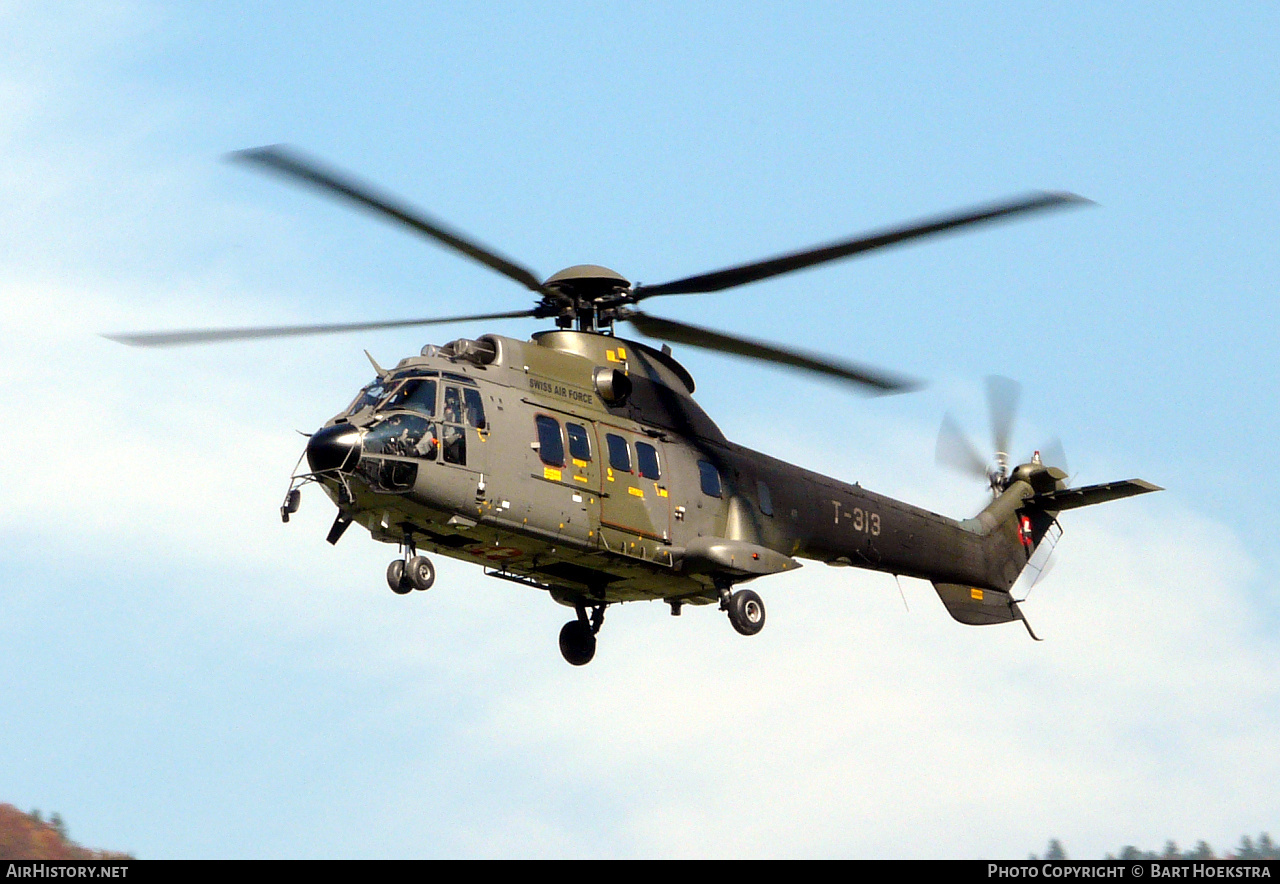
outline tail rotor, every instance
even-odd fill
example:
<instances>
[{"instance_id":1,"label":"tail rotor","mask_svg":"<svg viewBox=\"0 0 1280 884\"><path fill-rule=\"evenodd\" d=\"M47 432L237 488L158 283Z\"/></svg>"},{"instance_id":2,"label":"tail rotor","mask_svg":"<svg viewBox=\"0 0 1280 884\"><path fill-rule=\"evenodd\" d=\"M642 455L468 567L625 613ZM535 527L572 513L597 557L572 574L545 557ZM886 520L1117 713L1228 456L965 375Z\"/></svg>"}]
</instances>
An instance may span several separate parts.
<instances>
[{"instance_id":1,"label":"tail rotor","mask_svg":"<svg viewBox=\"0 0 1280 884\"><path fill-rule=\"evenodd\" d=\"M950 414L945 416L939 434L936 449L936 460L940 464L987 482L994 496L998 497L1009 485L1011 437L1021 396L1021 385L1011 379L990 375L986 380L986 392L993 453L990 457L984 457ZM1066 461L1061 442L1055 439L1034 454L1030 461L1059 467L1065 471Z\"/></svg>"}]
</instances>

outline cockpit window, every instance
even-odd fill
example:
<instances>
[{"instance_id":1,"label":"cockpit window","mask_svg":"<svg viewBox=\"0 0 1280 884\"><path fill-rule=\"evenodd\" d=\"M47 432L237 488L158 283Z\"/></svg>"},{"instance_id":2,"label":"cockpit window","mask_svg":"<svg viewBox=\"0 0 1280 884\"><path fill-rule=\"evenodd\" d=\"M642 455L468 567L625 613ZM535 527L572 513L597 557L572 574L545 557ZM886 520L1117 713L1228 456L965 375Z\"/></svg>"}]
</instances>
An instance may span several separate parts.
<instances>
[{"instance_id":1,"label":"cockpit window","mask_svg":"<svg viewBox=\"0 0 1280 884\"><path fill-rule=\"evenodd\" d=\"M393 385L385 381L381 378L377 378L369 384L364 387L348 409L348 413L354 413L377 404L387 393Z\"/></svg>"},{"instance_id":2,"label":"cockpit window","mask_svg":"<svg viewBox=\"0 0 1280 884\"><path fill-rule=\"evenodd\" d=\"M434 425L425 419L410 414L395 414L375 424L363 438L363 452L367 455L385 455L435 460L438 444Z\"/></svg>"},{"instance_id":3,"label":"cockpit window","mask_svg":"<svg viewBox=\"0 0 1280 884\"><path fill-rule=\"evenodd\" d=\"M486 428L485 418L482 398L479 389L469 388L463 388L465 419L467 425L482 430Z\"/></svg>"},{"instance_id":4,"label":"cockpit window","mask_svg":"<svg viewBox=\"0 0 1280 884\"><path fill-rule=\"evenodd\" d=\"M443 419L449 423L459 424L463 423L462 406L462 399L459 386L447 385L445 389L444 400Z\"/></svg>"},{"instance_id":5,"label":"cockpit window","mask_svg":"<svg viewBox=\"0 0 1280 884\"><path fill-rule=\"evenodd\" d=\"M389 397L385 401L383 408L388 409L396 408L415 411L430 417L435 417L436 403L437 382L433 379L412 379L407 381Z\"/></svg>"}]
</instances>

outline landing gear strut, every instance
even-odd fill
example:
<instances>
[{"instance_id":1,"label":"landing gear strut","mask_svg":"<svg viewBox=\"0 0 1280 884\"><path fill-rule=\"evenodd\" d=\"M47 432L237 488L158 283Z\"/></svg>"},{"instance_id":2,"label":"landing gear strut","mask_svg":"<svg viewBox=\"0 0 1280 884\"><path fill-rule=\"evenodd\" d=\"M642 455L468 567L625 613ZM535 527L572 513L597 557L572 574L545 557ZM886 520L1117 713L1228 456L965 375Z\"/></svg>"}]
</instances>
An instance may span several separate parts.
<instances>
[{"instance_id":1,"label":"landing gear strut","mask_svg":"<svg viewBox=\"0 0 1280 884\"><path fill-rule=\"evenodd\" d=\"M594 606L589 617L585 605L580 604L576 606L578 617L562 626L559 636L560 650L566 661L575 666L585 665L593 659L596 647L596 635L603 624L605 605Z\"/></svg>"}]
</instances>

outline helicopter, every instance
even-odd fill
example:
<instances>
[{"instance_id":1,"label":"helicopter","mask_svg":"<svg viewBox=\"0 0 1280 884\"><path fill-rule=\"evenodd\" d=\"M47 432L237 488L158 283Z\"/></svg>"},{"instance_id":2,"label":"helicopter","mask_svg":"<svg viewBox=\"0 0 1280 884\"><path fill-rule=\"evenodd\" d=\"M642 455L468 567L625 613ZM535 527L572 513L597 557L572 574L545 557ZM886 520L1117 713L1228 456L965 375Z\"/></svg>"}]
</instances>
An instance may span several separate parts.
<instances>
[{"instance_id":1,"label":"helicopter","mask_svg":"<svg viewBox=\"0 0 1280 884\"><path fill-rule=\"evenodd\" d=\"M755 636L766 623L761 595L742 584L799 568L803 559L929 580L952 618L970 626L1020 621L1037 641L1012 591L1020 577L1061 534L1057 516L1063 511L1163 489L1140 478L1072 488L1060 453L1011 464L1008 437L1018 393L1013 381L988 380L995 460L982 456L948 417L939 436L938 460L983 478L993 498L973 519L952 519L738 445L727 439L694 398L695 379L673 356L670 343L732 354L815 373L872 393L904 392L918 386L911 379L886 371L655 316L634 306L656 296L716 292L900 243L1016 216L1090 202L1072 193L1042 192L885 229L804 250L656 285L640 285L600 265L575 265L545 278L363 181L282 144L236 152L231 158L337 198L477 261L529 290L538 300L525 310L410 320L114 334L104 336L133 346L164 346L517 318L552 320L555 325L523 340L492 334L429 345L387 369L366 352L375 376L345 408L308 437L279 511L284 522L299 509L302 487L316 484L338 509L326 540L335 545L353 522L400 551L385 572L389 589L402 596L431 589L437 576L428 552L480 565L486 575L537 589L575 611L558 636L564 660L577 667L592 661L608 605L660 599L678 616L685 605L718 605L738 634ZM663 344L661 349L614 334L620 322Z\"/></svg>"}]
</instances>

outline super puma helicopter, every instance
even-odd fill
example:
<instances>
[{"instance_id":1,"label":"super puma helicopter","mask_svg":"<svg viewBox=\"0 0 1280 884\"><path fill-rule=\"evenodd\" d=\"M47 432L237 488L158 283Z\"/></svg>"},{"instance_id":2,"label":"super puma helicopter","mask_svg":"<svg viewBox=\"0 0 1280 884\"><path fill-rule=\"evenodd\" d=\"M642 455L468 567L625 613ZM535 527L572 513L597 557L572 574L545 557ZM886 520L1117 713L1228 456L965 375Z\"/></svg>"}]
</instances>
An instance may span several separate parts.
<instances>
[{"instance_id":1,"label":"super puma helicopter","mask_svg":"<svg viewBox=\"0 0 1280 884\"><path fill-rule=\"evenodd\" d=\"M304 452L309 469L294 471L281 513L285 521L298 509L301 485L317 483L339 508L327 540L335 544L353 521L403 552L387 568L387 581L397 594L431 588L436 574L424 550L482 565L486 574L548 591L552 599L577 611L559 634L560 651L571 665L590 662L608 604L661 598L677 616L684 604L718 604L739 634L754 635L764 627L765 608L757 592L736 585L800 567L800 558L930 580L952 617L966 625L1026 621L1010 590L1065 510L1161 489L1139 479L1069 489L1064 469L1039 457L1010 468L1007 437L1016 392L996 383L990 391L996 455L994 468L947 422L939 441L939 460L984 476L994 500L973 519L956 521L730 443L692 397L695 381L664 344L661 350L613 335L614 323L625 321L650 338L745 356L811 371L879 393L907 390L912 382L892 374L652 316L632 306L653 296L715 292L898 243L1024 213L1088 202L1068 193L1035 194L660 285L634 285L614 271L595 265L573 266L546 279L368 186L281 145L238 152L233 157L353 203L466 255L524 286L540 298L533 308L521 311L400 321L107 335L114 340L144 347L513 318L554 319L556 327L523 341L491 334L425 348L388 371L371 359L376 375L348 407L311 435Z\"/></svg>"}]
</instances>

